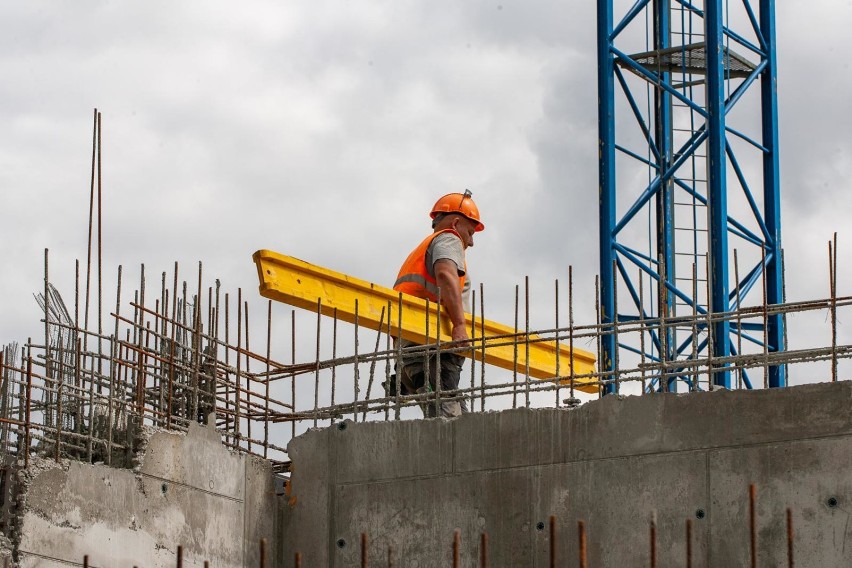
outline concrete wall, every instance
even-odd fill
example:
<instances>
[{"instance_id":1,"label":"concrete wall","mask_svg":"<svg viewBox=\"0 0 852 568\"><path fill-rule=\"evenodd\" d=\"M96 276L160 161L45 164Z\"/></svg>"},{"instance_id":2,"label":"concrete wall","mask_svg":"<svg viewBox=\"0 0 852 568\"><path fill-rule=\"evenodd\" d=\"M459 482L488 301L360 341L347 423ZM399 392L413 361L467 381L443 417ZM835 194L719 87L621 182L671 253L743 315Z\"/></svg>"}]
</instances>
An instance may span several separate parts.
<instances>
[{"instance_id":1,"label":"concrete wall","mask_svg":"<svg viewBox=\"0 0 852 568\"><path fill-rule=\"evenodd\" d=\"M577 520L586 521L589 566L649 566L649 517L656 511L658 566L686 566L685 520L692 519L693 567L749 566L749 484L756 483L759 566L787 566L786 508L793 509L795 566L831 567L852 565L852 384L845 382L773 390L660 395L621 398L613 396L571 410L543 409L467 415L457 419L377 423L345 423L308 433L290 442L294 505L281 510L281 557L290 563L296 551L302 552L305 566L356 566L360 560L360 533L369 534L371 565L386 566L389 546L398 566L450 566L453 530L461 529L461 565L478 567L479 535L488 532L490 566L549 566L549 516L556 516L558 566L577 566Z\"/></svg>"},{"instance_id":2,"label":"concrete wall","mask_svg":"<svg viewBox=\"0 0 852 568\"><path fill-rule=\"evenodd\" d=\"M188 433L156 432L149 435L139 467L133 470L65 461L58 464L48 460L33 460L29 469L20 473L25 481L19 509L20 525L17 545L19 565L23 567L48 567L82 563L84 555L88 555L90 566L120 566L175 567L177 545L183 546L184 566L203 566L204 561L223 567L258 566L259 541L262 537L272 541L275 529L274 494L271 469L265 460L236 454L223 447L216 429L191 424Z\"/></svg>"}]
</instances>

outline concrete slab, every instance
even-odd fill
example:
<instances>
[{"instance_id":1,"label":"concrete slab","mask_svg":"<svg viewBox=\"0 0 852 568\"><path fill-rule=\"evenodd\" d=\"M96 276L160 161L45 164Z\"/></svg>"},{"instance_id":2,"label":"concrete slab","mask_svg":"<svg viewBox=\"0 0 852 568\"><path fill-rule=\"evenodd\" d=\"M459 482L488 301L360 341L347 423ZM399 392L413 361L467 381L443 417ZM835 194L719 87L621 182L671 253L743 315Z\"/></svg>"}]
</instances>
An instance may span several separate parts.
<instances>
[{"instance_id":1,"label":"concrete slab","mask_svg":"<svg viewBox=\"0 0 852 568\"><path fill-rule=\"evenodd\" d=\"M150 437L139 472L157 479L181 484L235 499L242 499L244 488L243 477L233 473L243 468L241 456L235 452L231 452L222 447L220 435L213 427L190 423L189 430L185 436L177 436L169 432L157 432Z\"/></svg>"},{"instance_id":2,"label":"concrete slab","mask_svg":"<svg viewBox=\"0 0 852 568\"><path fill-rule=\"evenodd\" d=\"M360 535L365 532L370 538L370 563L386 566L388 547L399 565L424 568L452 564L452 547L454 530L460 529L463 543L460 557L463 566L478 566L479 539L482 532L503 535L513 535L511 539L493 539L490 544L490 551L495 557L504 559L507 566L523 566L528 558L533 527L530 519L531 482L529 469L521 469L412 479L389 482L341 485L338 489L332 525L330 566L355 566L360 560Z\"/></svg>"},{"instance_id":3,"label":"concrete slab","mask_svg":"<svg viewBox=\"0 0 852 568\"><path fill-rule=\"evenodd\" d=\"M852 440L848 437L810 439L755 447L720 450L710 453L710 474L711 516L725 522L714 522L711 543L713 565L744 565L749 563L750 539L749 486L752 482L756 487L756 516L758 563L762 566L787 566L787 548L786 509L791 509L794 533L794 558L796 567L852 566Z\"/></svg>"},{"instance_id":4,"label":"concrete slab","mask_svg":"<svg viewBox=\"0 0 852 568\"><path fill-rule=\"evenodd\" d=\"M270 544L266 561L272 566L275 558L271 545L275 532L275 498L270 464L262 459L248 459L224 448L214 428L191 426L187 434L156 432L147 441L144 458L138 471L68 461L57 464L48 460L32 459L30 468L22 473L27 481L21 497L23 516L18 547L21 567L80 565L87 554L91 566L128 566L171 567L175 565L177 547L182 545L184 566L203 566L205 562L225 568L259 564L259 540L266 537Z\"/></svg>"},{"instance_id":5,"label":"concrete slab","mask_svg":"<svg viewBox=\"0 0 852 568\"><path fill-rule=\"evenodd\" d=\"M371 564L386 565L389 547L400 566L447 565L454 529L462 530L462 566L477 566L480 534L489 533L491 566L550 566L550 515L555 516L558 566L577 566L577 520L586 522L589 566L641 566L650 563L650 516L656 514L656 556L658 566L686 565L686 524L690 520L692 566L726 568L748 564L747 489L752 481L760 486L759 523L760 565L784 565L786 549L785 509L792 506L797 524L797 566L851 566L847 512L852 495L852 383L831 383L755 392L722 392L603 398L576 409L507 410L501 413L470 414L449 422L439 420L354 424L311 432L291 442L294 491L299 501L282 516L285 534L281 557L289 560L298 549L307 565L350 566L360 560L360 534L369 534Z\"/></svg>"},{"instance_id":6,"label":"concrete slab","mask_svg":"<svg viewBox=\"0 0 852 568\"><path fill-rule=\"evenodd\" d=\"M378 481L383 479L448 473L452 471L453 441L453 422L443 419L418 421L400 421L392 431L385 427L383 423L377 422L355 423L351 421L340 422L328 430L333 449L332 458L335 464L335 478L338 483L352 483Z\"/></svg>"}]
</instances>

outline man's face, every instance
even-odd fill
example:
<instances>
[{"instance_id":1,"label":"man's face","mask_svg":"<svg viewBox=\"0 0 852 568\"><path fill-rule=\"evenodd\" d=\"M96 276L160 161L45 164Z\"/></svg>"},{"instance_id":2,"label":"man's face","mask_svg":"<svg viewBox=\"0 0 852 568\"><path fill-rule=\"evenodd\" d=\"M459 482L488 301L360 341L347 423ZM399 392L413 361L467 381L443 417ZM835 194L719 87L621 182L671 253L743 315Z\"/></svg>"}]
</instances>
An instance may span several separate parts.
<instances>
[{"instance_id":1,"label":"man's face","mask_svg":"<svg viewBox=\"0 0 852 568\"><path fill-rule=\"evenodd\" d=\"M476 223L460 215L453 215L452 228L461 236L465 249L474 245L473 237L475 232Z\"/></svg>"}]
</instances>

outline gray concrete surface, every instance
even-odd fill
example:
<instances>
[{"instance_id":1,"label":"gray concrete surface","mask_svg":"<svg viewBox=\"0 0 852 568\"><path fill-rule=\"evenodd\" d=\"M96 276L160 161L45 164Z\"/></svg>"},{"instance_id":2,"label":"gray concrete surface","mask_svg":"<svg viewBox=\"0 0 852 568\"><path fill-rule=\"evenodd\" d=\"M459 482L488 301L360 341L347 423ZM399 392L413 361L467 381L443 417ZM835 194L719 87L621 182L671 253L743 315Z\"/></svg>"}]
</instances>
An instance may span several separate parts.
<instances>
[{"instance_id":1,"label":"gray concrete surface","mask_svg":"<svg viewBox=\"0 0 852 568\"><path fill-rule=\"evenodd\" d=\"M172 567L176 565L177 545L183 546L183 566L203 566L206 560L214 567L258 566L259 538L273 539L275 526L274 499L271 468L267 462L228 451L221 443L219 434L213 428L191 424L188 433L155 432L150 435L136 471L68 461L58 463L36 458L28 469L20 474L26 479L21 497L18 555L20 567L55 567L82 564L84 555L89 555L89 566L121 566Z\"/></svg>"},{"instance_id":2,"label":"gray concrete surface","mask_svg":"<svg viewBox=\"0 0 852 568\"><path fill-rule=\"evenodd\" d=\"M796 567L852 567L852 383L844 382L762 391L663 394L641 397L609 397L572 409L521 409L463 416L459 419L377 423L345 423L307 433L291 442L293 503L279 511L281 557L290 563L296 551L302 552L304 566L358 566L360 561L360 534L368 533L370 565L386 566L389 547L397 566L425 567L451 566L453 530L461 529L461 565L478 566L480 534L488 533L490 567L550 566L549 516L556 516L557 566L578 566L577 521L586 522L589 567L649 566L649 519L657 518L657 566L686 566L686 520L692 523L692 566L728 568L749 565L749 484L757 486L757 546L759 566L787 566L786 508L792 509Z\"/></svg>"}]
</instances>

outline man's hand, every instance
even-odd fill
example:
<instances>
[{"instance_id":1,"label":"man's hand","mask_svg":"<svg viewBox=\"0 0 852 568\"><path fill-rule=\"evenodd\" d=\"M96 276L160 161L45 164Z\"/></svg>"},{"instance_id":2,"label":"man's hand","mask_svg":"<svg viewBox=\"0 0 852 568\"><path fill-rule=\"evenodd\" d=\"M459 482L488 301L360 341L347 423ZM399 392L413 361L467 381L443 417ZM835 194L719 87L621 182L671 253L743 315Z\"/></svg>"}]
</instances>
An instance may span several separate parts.
<instances>
[{"instance_id":1,"label":"man's hand","mask_svg":"<svg viewBox=\"0 0 852 568\"><path fill-rule=\"evenodd\" d=\"M453 341L468 341L469 337L465 325L461 324L462 325L453 325L452 332L452 337Z\"/></svg>"}]
</instances>

